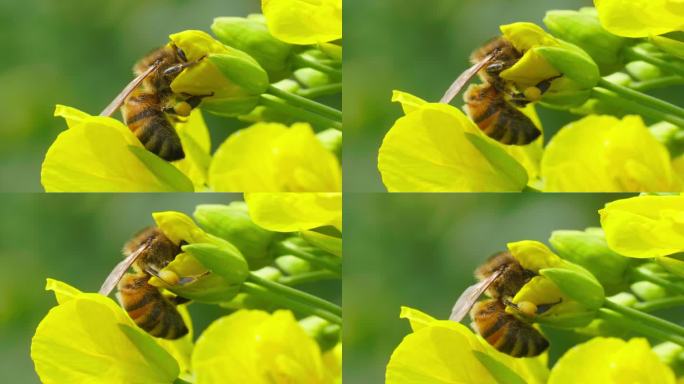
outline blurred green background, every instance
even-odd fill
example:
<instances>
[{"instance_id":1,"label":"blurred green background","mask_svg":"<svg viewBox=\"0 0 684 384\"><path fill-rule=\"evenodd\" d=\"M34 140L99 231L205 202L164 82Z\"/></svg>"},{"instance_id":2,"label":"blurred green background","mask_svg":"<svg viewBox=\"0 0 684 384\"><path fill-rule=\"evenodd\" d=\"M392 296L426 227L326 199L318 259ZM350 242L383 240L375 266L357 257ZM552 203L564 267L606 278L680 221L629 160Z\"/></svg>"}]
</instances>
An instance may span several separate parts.
<instances>
[{"instance_id":1,"label":"blurred green background","mask_svg":"<svg viewBox=\"0 0 684 384\"><path fill-rule=\"evenodd\" d=\"M0 314L0 382L22 384L39 383L30 358L30 342L38 323L55 304L54 295L44 290L46 277L62 280L84 291L96 292L113 267L122 259L121 250L124 243L140 229L153 224L151 213L157 211L174 210L192 214L196 205L208 203L226 204L235 200L243 200L240 194L70 194L63 195L43 194L4 194L0 207L3 214L0 218ZM229 312L216 306L194 303L189 306L195 328L195 338L212 321ZM297 287L340 303L340 287L338 281L303 284Z\"/></svg>"},{"instance_id":2,"label":"blurred green background","mask_svg":"<svg viewBox=\"0 0 684 384\"><path fill-rule=\"evenodd\" d=\"M409 306L423 311L437 318L446 319L455 301L464 289L475 282L473 271L491 254L505 249L508 242L522 240L538 240L546 243L552 231L559 229L579 229L599 225L598 211L606 202L627 196L610 194L347 194L344 201L345 225L345 257L343 286L344 324L344 380L348 383L380 383L384 381L384 370L393 350L410 331L408 321L399 318L400 306ZM567 348L582 339L573 333L544 329L551 342L550 359L553 363Z\"/></svg>"},{"instance_id":3,"label":"blurred green background","mask_svg":"<svg viewBox=\"0 0 684 384\"><path fill-rule=\"evenodd\" d=\"M40 166L49 145L66 126L63 120L52 117L56 103L75 107L92 114L98 114L123 88L133 77L131 69L136 60L167 42L169 34L188 29L200 29L208 32L214 16L245 16L250 13L260 12L260 0L98 0L62 0L56 1L34 0L0 0L0 31L3 53L0 63L0 114L2 121L0 128L0 191L43 191L40 182ZM215 148L232 131L247 124L232 119L221 119L205 114Z\"/></svg>"},{"instance_id":4,"label":"blurred green background","mask_svg":"<svg viewBox=\"0 0 684 384\"><path fill-rule=\"evenodd\" d=\"M344 124L346 133L344 151L345 191L384 191L377 168L377 153L385 133L402 113L399 105L390 101L393 89L411 93L429 101L437 101L456 77L469 66L468 57L473 50L500 33L499 25L522 21L534 22L540 25L546 11L554 9L576 9L593 4L592 0L390 0L382 1L346 0L344 21L345 45L344 74ZM538 108L547 141L561 127L578 117L567 113ZM681 101L682 87L657 91L652 94L674 102Z\"/></svg>"}]
</instances>

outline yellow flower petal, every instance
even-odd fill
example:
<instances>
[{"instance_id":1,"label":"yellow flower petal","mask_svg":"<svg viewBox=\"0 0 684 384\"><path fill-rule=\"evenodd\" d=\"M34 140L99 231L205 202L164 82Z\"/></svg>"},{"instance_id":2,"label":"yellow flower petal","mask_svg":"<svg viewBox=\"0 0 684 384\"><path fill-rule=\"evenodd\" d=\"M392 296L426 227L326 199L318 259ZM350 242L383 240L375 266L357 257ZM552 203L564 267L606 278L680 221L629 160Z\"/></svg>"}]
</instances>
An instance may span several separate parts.
<instances>
[{"instance_id":1,"label":"yellow flower petal","mask_svg":"<svg viewBox=\"0 0 684 384\"><path fill-rule=\"evenodd\" d=\"M588 116L563 128L551 140L546 149L542 162L542 175L546 191L557 192L590 192L594 191L609 192L672 191L681 189L681 183L673 171L667 149L652 136L639 116L627 116L621 120L610 116Z\"/></svg>"},{"instance_id":2,"label":"yellow flower petal","mask_svg":"<svg viewBox=\"0 0 684 384\"><path fill-rule=\"evenodd\" d=\"M291 128L275 123L258 123L250 127L239 131L227 139L217 150L209 170L210 183L215 191L270 192L287 191L312 192L331 192L341 190L341 171L339 162L334 154L325 149L316 137L308 124L294 124Z\"/></svg>"},{"instance_id":3,"label":"yellow flower petal","mask_svg":"<svg viewBox=\"0 0 684 384\"><path fill-rule=\"evenodd\" d=\"M684 196L641 196L632 198L617 200L606 204L604 208L599 211L601 218L601 223L606 235L606 241L611 249L624 256L640 258L648 258L664 256L684 251Z\"/></svg>"},{"instance_id":4,"label":"yellow flower petal","mask_svg":"<svg viewBox=\"0 0 684 384\"><path fill-rule=\"evenodd\" d=\"M601 24L607 30L616 35L627 37L646 37L650 35L659 35L674 31L684 31L684 3L680 0L594 0Z\"/></svg>"},{"instance_id":5,"label":"yellow flower petal","mask_svg":"<svg viewBox=\"0 0 684 384\"><path fill-rule=\"evenodd\" d=\"M172 164L191 179L196 190L200 191L207 188L208 169L211 161L211 146L209 133L201 113L200 109L194 109L186 121L176 125L176 129L180 138L185 154L185 159L174 162Z\"/></svg>"},{"instance_id":6,"label":"yellow flower petal","mask_svg":"<svg viewBox=\"0 0 684 384\"><path fill-rule=\"evenodd\" d=\"M248 205L250 216L254 222L261 227L276 232L288 232L303 231L314 228L330 225L342 230L342 193L245 193L245 200Z\"/></svg>"},{"instance_id":7,"label":"yellow flower petal","mask_svg":"<svg viewBox=\"0 0 684 384\"><path fill-rule=\"evenodd\" d=\"M63 383L94 382L112 384L139 382L154 383L171 383L178 375L179 369L175 359L156 343L153 338L137 327L124 311L110 299L98 294L81 293L51 309L38 326L31 345L31 354L37 373L43 383ZM53 281L51 285L60 290L74 293L78 290L61 283Z\"/></svg>"},{"instance_id":8,"label":"yellow flower petal","mask_svg":"<svg viewBox=\"0 0 684 384\"><path fill-rule=\"evenodd\" d=\"M500 145L487 137L459 110L448 105L428 103L420 106L398 120L386 135L379 152L378 165L384 183L388 190L409 192L416 191L520 191L527 184L527 175L523 167L502 149Z\"/></svg>"},{"instance_id":9,"label":"yellow flower petal","mask_svg":"<svg viewBox=\"0 0 684 384\"><path fill-rule=\"evenodd\" d=\"M675 375L668 366L660 361L645 339L637 338L626 341L615 338L604 338L600 337L576 346L563 355L552 369L549 379L549 384L599 383L612 384L636 383L645 384L675 384Z\"/></svg>"},{"instance_id":10,"label":"yellow flower petal","mask_svg":"<svg viewBox=\"0 0 684 384\"><path fill-rule=\"evenodd\" d=\"M96 116L90 116L72 108L58 106L55 113L68 121L69 129L61 133L48 150L41 171L41 182L47 192L137 192L192 191L192 184L185 175L175 169L170 164L150 153L142 160L131 149L146 151L132 132L122 123L112 118Z\"/></svg>"},{"instance_id":11,"label":"yellow flower petal","mask_svg":"<svg viewBox=\"0 0 684 384\"><path fill-rule=\"evenodd\" d=\"M398 102L401 104L404 114L407 114L414 111L418 109L422 106L428 103L428 102L418 97L408 93L396 90L393 91L391 102Z\"/></svg>"},{"instance_id":12,"label":"yellow flower petal","mask_svg":"<svg viewBox=\"0 0 684 384\"><path fill-rule=\"evenodd\" d=\"M222 318L211 324L198 340L193 355L193 367L195 368L197 384L227 382L263 384L310 383L333 383L333 379L323 365L320 351L315 341L308 336L296 321L290 312L281 310L271 314L256 310L242 310Z\"/></svg>"},{"instance_id":13,"label":"yellow flower petal","mask_svg":"<svg viewBox=\"0 0 684 384\"><path fill-rule=\"evenodd\" d=\"M342 39L342 0L262 0L262 10L267 22L269 30L273 36L288 43L306 45Z\"/></svg>"},{"instance_id":14,"label":"yellow flower petal","mask_svg":"<svg viewBox=\"0 0 684 384\"><path fill-rule=\"evenodd\" d=\"M416 310L403 307L402 312L422 324L411 334L405 337L393 353L387 366L386 384L419 383L471 383L476 384L499 383L477 356L476 353L485 354L496 364L505 366L526 383L545 383L548 373L545 354L534 358L514 358L497 351L484 340L475 334L462 324L450 321L438 321L423 323L432 318Z\"/></svg>"}]
</instances>

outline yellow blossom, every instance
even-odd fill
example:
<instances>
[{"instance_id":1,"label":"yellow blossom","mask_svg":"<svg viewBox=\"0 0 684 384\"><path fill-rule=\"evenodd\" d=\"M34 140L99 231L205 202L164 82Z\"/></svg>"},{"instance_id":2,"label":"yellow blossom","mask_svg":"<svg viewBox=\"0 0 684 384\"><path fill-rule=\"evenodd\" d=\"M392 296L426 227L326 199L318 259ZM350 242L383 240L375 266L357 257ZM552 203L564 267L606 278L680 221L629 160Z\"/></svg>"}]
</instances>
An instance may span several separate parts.
<instances>
[{"instance_id":1,"label":"yellow blossom","mask_svg":"<svg viewBox=\"0 0 684 384\"><path fill-rule=\"evenodd\" d=\"M307 123L297 123L290 127L276 123L258 123L250 127L240 130L228 138L217 150L209 170L209 182L213 189L217 191L266 192L333 192L341 190L342 176L340 164L334 154L324 148Z\"/></svg>"},{"instance_id":2,"label":"yellow blossom","mask_svg":"<svg viewBox=\"0 0 684 384\"><path fill-rule=\"evenodd\" d=\"M137 382L156 383L171 383L179 376L179 364L165 348L173 348L176 352L185 349L181 344L191 343L191 339L187 337L161 345L151 336L137 327L124 310L110 299L96 293L83 293L64 283L49 279L46 289L54 291L59 305L51 309L39 325L32 340L31 355L38 375L43 383L50 384L93 382L108 384L120 384Z\"/></svg>"},{"instance_id":3,"label":"yellow blossom","mask_svg":"<svg viewBox=\"0 0 684 384\"><path fill-rule=\"evenodd\" d=\"M663 34L674 31L684 31L684 3L678 0L593 0L599 15L600 22L605 29L616 35L635 38Z\"/></svg>"},{"instance_id":4,"label":"yellow blossom","mask_svg":"<svg viewBox=\"0 0 684 384\"><path fill-rule=\"evenodd\" d=\"M567 352L560 358L551 371L548 384L600 383L605 384L623 384L628 383L651 384L675 384L675 375L668 366L659 360L658 356L651 350L647 340L640 338L634 338L627 341L615 338L607 338L599 337L574 347Z\"/></svg>"},{"instance_id":5,"label":"yellow blossom","mask_svg":"<svg viewBox=\"0 0 684 384\"><path fill-rule=\"evenodd\" d=\"M262 11L267 21L268 28L273 36L288 43L306 45L327 42L342 39L342 0L262 0Z\"/></svg>"},{"instance_id":6,"label":"yellow blossom","mask_svg":"<svg viewBox=\"0 0 684 384\"><path fill-rule=\"evenodd\" d=\"M334 383L336 378L332 375L332 371L324 365L320 349L315 341L307 335L294 318L290 311L279 310L272 314L257 310L240 310L211 324L198 340L193 355L193 366L196 372L196 384L205 384L222 382L264 384L281 384L298 383L321 384Z\"/></svg>"},{"instance_id":7,"label":"yellow blossom","mask_svg":"<svg viewBox=\"0 0 684 384\"><path fill-rule=\"evenodd\" d=\"M55 111L55 116L64 117L69 128L60 134L48 150L41 171L41 181L46 192L137 192L193 191L193 183L189 178L171 164L158 157L145 149L135 135L122 123L110 117L91 116L74 108L58 105ZM196 114L185 126L189 132L180 136L191 137L207 131L200 116ZM182 167L189 167L194 160L188 159Z\"/></svg>"},{"instance_id":8,"label":"yellow blossom","mask_svg":"<svg viewBox=\"0 0 684 384\"><path fill-rule=\"evenodd\" d=\"M601 218L601 224L604 230L609 248L625 256L639 258L649 258L665 256L684 251L684 196L679 196L642 196L618 200L606 204L604 208L599 211Z\"/></svg>"},{"instance_id":9,"label":"yellow blossom","mask_svg":"<svg viewBox=\"0 0 684 384\"><path fill-rule=\"evenodd\" d=\"M342 193L246 193L245 197L252 220L261 227L275 232L286 232L303 231L323 226L332 225L341 231L342 221Z\"/></svg>"},{"instance_id":10,"label":"yellow blossom","mask_svg":"<svg viewBox=\"0 0 684 384\"><path fill-rule=\"evenodd\" d=\"M639 116L626 116L621 120L611 116L597 116L591 115L572 123L563 128L552 138L545 151L542 161L541 170L545 191L556 192L625 192L674 191L681 189L681 182L674 172L667 149L653 137Z\"/></svg>"},{"instance_id":11,"label":"yellow blossom","mask_svg":"<svg viewBox=\"0 0 684 384\"><path fill-rule=\"evenodd\" d=\"M390 192L445 191L521 191L528 182L528 175L524 167L499 143L489 138L467 117L459 110L449 105L438 103L428 103L412 95L395 91L392 100L401 102L406 116L398 119L385 137L378 156L378 167L386 187Z\"/></svg>"},{"instance_id":12,"label":"yellow blossom","mask_svg":"<svg viewBox=\"0 0 684 384\"><path fill-rule=\"evenodd\" d=\"M394 351L386 368L386 384L440 383L485 384L508 383L545 383L548 372L546 366L547 354L532 358L514 358L498 351L464 325L449 320L437 320L415 309L402 307L401 317L406 318L411 322L413 333L405 337Z\"/></svg>"}]
</instances>

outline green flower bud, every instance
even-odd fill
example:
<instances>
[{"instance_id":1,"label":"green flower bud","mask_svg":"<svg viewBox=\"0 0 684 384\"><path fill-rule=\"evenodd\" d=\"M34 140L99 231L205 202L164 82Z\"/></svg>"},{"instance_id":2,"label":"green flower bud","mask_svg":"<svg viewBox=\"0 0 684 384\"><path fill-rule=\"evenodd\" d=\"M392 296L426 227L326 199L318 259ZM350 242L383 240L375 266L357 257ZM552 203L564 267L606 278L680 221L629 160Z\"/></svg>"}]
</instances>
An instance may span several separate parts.
<instances>
[{"instance_id":1,"label":"green flower bud","mask_svg":"<svg viewBox=\"0 0 684 384\"><path fill-rule=\"evenodd\" d=\"M235 310L242 309L259 309L268 311L272 311L278 308L278 305L274 304L270 299L241 292L237 294L234 298L229 301L218 303L221 307ZM283 275L278 269L271 267L265 267L253 272L256 275L264 279L276 282Z\"/></svg>"},{"instance_id":2,"label":"green flower bud","mask_svg":"<svg viewBox=\"0 0 684 384\"><path fill-rule=\"evenodd\" d=\"M228 205L210 204L197 206L193 215L200 227L209 233L228 241L237 247L249 264L249 268L253 270L258 269L270 263L273 259L271 245L280 235L257 226L251 219L248 213L247 205L243 202L233 202Z\"/></svg>"},{"instance_id":3,"label":"green flower bud","mask_svg":"<svg viewBox=\"0 0 684 384\"><path fill-rule=\"evenodd\" d=\"M342 140L343 135L341 131L333 128L331 128L320 132L316 134L317 139L322 143L323 147L334 154L341 160Z\"/></svg>"},{"instance_id":4,"label":"green flower bud","mask_svg":"<svg viewBox=\"0 0 684 384\"><path fill-rule=\"evenodd\" d=\"M630 40L609 33L601 26L595 8L584 8L580 12L568 10L555 10L547 12L543 22L552 34L559 38L578 46L588 53L598 66L602 75L610 74L620 69L624 63L622 52Z\"/></svg>"},{"instance_id":5,"label":"green flower bud","mask_svg":"<svg viewBox=\"0 0 684 384\"><path fill-rule=\"evenodd\" d=\"M667 292L664 288L660 286L647 281L640 281L632 284L630 288L634 294L644 301L659 299L663 298L667 296Z\"/></svg>"},{"instance_id":6,"label":"green flower bud","mask_svg":"<svg viewBox=\"0 0 684 384\"><path fill-rule=\"evenodd\" d=\"M567 230L559 230L552 233L549 241L560 257L583 267L589 271L601 284L608 295L625 290L628 284L627 273L628 269L632 263L631 259L621 256L610 249L607 244L601 228L589 228L585 231Z\"/></svg>"},{"instance_id":7,"label":"green flower bud","mask_svg":"<svg viewBox=\"0 0 684 384\"><path fill-rule=\"evenodd\" d=\"M302 68L294 71L294 78L302 84L309 88L319 86L326 85L330 83L330 77L324 73L311 68Z\"/></svg>"},{"instance_id":8,"label":"green flower bud","mask_svg":"<svg viewBox=\"0 0 684 384\"><path fill-rule=\"evenodd\" d=\"M289 255L285 255L278 257L275 261L276 265L286 273L289 275L296 275L304 273L311 271L311 267L310 263L295 256Z\"/></svg>"},{"instance_id":9,"label":"green flower bud","mask_svg":"<svg viewBox=\"0 0 684 384\"><path fill-rule=\"evenodd\" d=\"M340 340L341 334L341 327L335 324L331 324L324 320L318 317L311 316L304 318L299 321L300 325L308 335L316 340L319 345L322 352L326 352L336 346Z\"/></svg>"},{"instance_id":10,"label":"green flower bud","mask_svg":"<svg viewBox=\"0 0 684 384\"><path fill-rule=\"evenodd\" d=\"M171 85L172 90L177 93L185 93L193 95L212 95L203 98L201 105L203 110L219 115L230 116L236 116L250 112L258 103L260 95L265 92L269 84L268 75L255 59L248 54L237 49L224 45L204 32L190 30L170 35L171 42L182 49L189 61L198 61L195 65L188 67L175 78Z\"/></svg>"},{"instance_id":11,"label":"green flower bud","mask_svg":"<svg viewBox=\"0 0 684 384\"><path fill-rule=\"evenodd\" d=\"M632 76L637 79L642 81L656 79L662 77L662 72L658 67L643 61L634 61L626 64L626 71Z\"/></svg>"},{"instance_id":12,"label":"green flower bud","mask_svg":"<svg viewBox=\"0 0 684 384\"><path fill-rule=\"evenodd\" d=\"M656 345L652 348L653 352L657 355L662 362L671 366L682 365L682 357L684 354L684 347L675 343L671 342L665 342L660 344Z\"/></svg>"},{"instance_id":13,"label":"green flower bud","mask_svg":"<svg viewBox=\"0 0 684 384\"><path fill-rule=\"evenodd\" d=\"M605 299L605 294L602 286L591 274L564 268L547 268L539 271L540 275L548 278L555 283L558 288L566 295L570 298L580 303L584 304L586 308L591 310L600 308Z\"/></svg>"},{"instance_id":14,"label":"green flower bud","mask_svg":"<svg viewBox=\"0 0 684 384\"><path fill-rule=\"evenodd\" d=\"M666 36L661 35L657 36L650 36L649 39L651 43L659 49L679 59L684 60L684 40L683 42L680 35L680 40Z\"/></svg>"},{"instance_id":15,"label":"green flower bud","mask_svg":"<svg viewBox=\"0 0 684 384\"><path fill-rule=\"evenodd\" d=\"M682 259L684 256L683 254L676 254L668 256L660 257L656 258L656 262L668 272L675 275L679 277L684 277L684 262Z\"/></svg>"},{"instance_id":16,"label":"green flower bud","mask_svg":"<svg viewBox=\"0 0 684 384\"><path fill-rule=\"evenodd\" d=\"M292 72L291 58L294 50L294 46L279 40L271 35L263 18L253 15L247 18L235 17L223 17L215 18L211 28L212 32L217 36L218 40L227 45L243 51L253 57L267 73L271 82L276 82L289 76Z\"/></svg>"}]
</instances>

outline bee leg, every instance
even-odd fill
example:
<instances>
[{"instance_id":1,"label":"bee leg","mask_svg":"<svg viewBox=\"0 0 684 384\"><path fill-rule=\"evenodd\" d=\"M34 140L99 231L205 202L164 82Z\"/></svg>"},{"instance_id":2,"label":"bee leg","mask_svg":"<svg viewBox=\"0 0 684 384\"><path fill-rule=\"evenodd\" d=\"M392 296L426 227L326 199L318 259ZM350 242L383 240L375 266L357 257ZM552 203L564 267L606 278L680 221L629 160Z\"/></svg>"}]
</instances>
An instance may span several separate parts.
<instances>
[{"instance_id":1,"label":"bee leg","mask_svg":"<svg viewBox=\"0 0 684 384\"><path fill-rule=\"evenodd\" d=\"M202 56L196 60L189 62L185 62L170 66L162 72L166 76L173 76L178 74L186 68L190 67L195 65L204 59L207 56Z\"/></svg>"},{"instance_id":2,"label":"bee leg","mask_svg":"<svg viewBox=\"0 0 684 384\"><path fill-rule=\"evenodd\" d=\"M543 80L534 86L539 89L541 93L542 94L546 92L550 88L551 84L552 81L559 78L563 76L562 74Z\"/></svg>"},{"instance_id":3,"label":"bee leg","mask_svg":"<svg viewBox=\"0 0 684 384\"><path fill-rule=\"evenodd\" d=\"M173 304L178 305L184 304L189 302L192 300L190 299L179 296L175 296L169 299Z\"/></svg>"},{"instance_id":4,"label":"bee leg","mask_svg":"<svg viewBox=\"0 0 684 384\"><path fill-rule=\"evenodd\" d=\"M555 303L541 304L537 306L537 314L541 314L547 311L553 307L553 306L561 303L562 302L562 298L558 298L560 299L556 302Z\"/></svg>"},{"instance_id":5,"label":"bee leg","mask_svg":"<svg viewBox=\"0 0 684 384\"><path fill-rule=\"evenodd\" d=\"M211 273L211 271L207 271L199 275L184 277L179 280L177 284L180 285L185 285L193 282Z\"/></svg>"}]
</instances>

